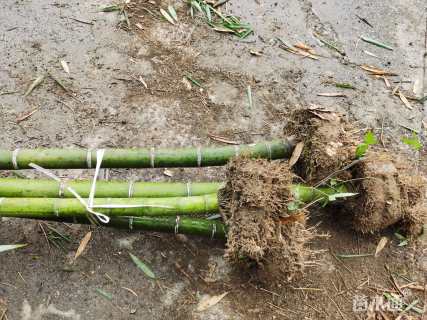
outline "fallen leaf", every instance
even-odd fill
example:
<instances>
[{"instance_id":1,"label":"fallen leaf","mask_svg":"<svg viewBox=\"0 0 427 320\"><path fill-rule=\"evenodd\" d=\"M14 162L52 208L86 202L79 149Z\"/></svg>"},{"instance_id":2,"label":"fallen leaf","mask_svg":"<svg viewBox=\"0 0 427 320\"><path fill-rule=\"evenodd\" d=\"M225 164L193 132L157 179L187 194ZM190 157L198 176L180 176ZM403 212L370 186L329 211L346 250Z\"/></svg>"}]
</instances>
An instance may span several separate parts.
<instances>
[{"instance_id":1,"label":"fallen leaf","mask_svg":"<svg viewBox=\"0 0 427 320\"><path fill-rule=\"evenodd\" d=\"M178 22L178 18L175 8L171 5L168 6L168 11L170 15L173 19L174 20L177 22Z\"/></svg>"},{"instance_id":2,"label":"fallen leaf","mask_svg":"<svg viewBox=\"0 0 427 320\"><path fill-rule=\"evenodd\" d=\"M92 235L92 233L90 230L83 238L81 241L79 246L76 252L74 259L75 260L82 254L90 240Z\"/></svg>"},{"instance_id":3,"label":"fallen leaf","mask_svg":"<svg viewBox=\"0 0 427 320\"><path fill-rule=\"evenodd\" d=\"M377 247L376 248L374 256L377 257L378 257L379 254L384 248L388 242L388 238L386 237L382 237L378 243Z\"/></svg>"},{"instance_id":4,"label":"fallen leaf","mask_svg":"<svg viewBox=\"0 0 427 320\"><path fill-rule=\"evenodd\" d=\"M289 161L289 167L291 167L296 164L296 163L299 159L303 150L304 146L304 142L299 142L295 147L291 157Z\"/></svg>"},{"instance_id":5,"label":"fallen leaf","mask_svg":"<svg viewBox=\"0 0 427 320\"><path fill-rule=\"evenodd\" d=\"M382 69L377 68L373 66L367 65L361 65L360 67L364 70L369 72L374 75L391 76L397 76L397 74L392 72L387 71Z\"/></svg>"},{"instance_id":6,"label":"fallen leaf","mask_svg":"<svg viewBox=\"0 0 427 320\"><path fill-rule=\"evenodd\" d=\"M147 84L142 77L141 75L138 80L142 83L145 88L148 89L148 85Z\"/></svg>"},{"instance_id":7,"label":"fallen leaf","mask_svg":"<svg viewBox=\"0 0 427 320\"><path fill-rule=\"evenodd\" d=\"M27 96L32 93L32 91L44 81L45 76L43 75L41 75L36 78L28 88L24 95L25 96Z\"/></svg>"},{"instance_id":8,"label":"fallen leaf","mask_svg":"<svg viewBox=\"0 0 427 320\"><path fill-rule=\"evenodd\" d=\"M208 133L208 137L212 139L213 140L221 142L228 144L235 145L239 145L239 143L235 141L230 140L224 137L223 137Z\"/></svg>"},{"instance_id":9,"label":"fallen leaf","mask_svg":"<svg viewBox=\"0 0 427 320\"><path fill-rule=\"evenodd\" d=\"M399 97L404 104L405 106L406 107L411 110L413 109L413 108L405 96L404 96L400 90L398 91Z\"/></svg>"},{"instance_id":10,"label":"fallen leaf","mask_svg":"<svg viewBox=\"0 0 427 320\"><path fill-rule=\"evenodd\" d=\"M173 25L175 25L175 21L173 19L164 9L160 9L160 11L163 16L167 21Z\"/></svg>"},{"instance_id":11,"label":"fallen leaf","mask_svg":"<svg viewBox=\"0 0 427 320\"><path fill-rule=\"evenodd\" d=\"M156 279L156 277L152 270L144 263L137 257L131 253L129 253L130 256L132 260L139 269L144 272L145 275L150 278L155 279Z\"/></svg>"},{"instance_id":12,"label":"fallen leaf","mask_svg":"<svg viewBox=\"0 0 427 320\"><path fill-rule=\"evenodd\" d=\"M165 175L169 177L173 177L173 172L167 169L165 169L163 173Z\"/></svg>"},{"instance_id":13,"label":"fallen leaf","mask_svg":"<svg viewBox=\"0 0 427 320\"><path fill-rule=\"evenodd\" d=\"M64 60L60 60L61 65L65 72L69 74L70 72L69 67L66 61Z\"/></svg>"},{"instance_id":14,"label":"fallen leaf","mask_svg":"<svg viewBox=\"0 0 427 320\"><path fill-rule=\"evenodd\" d=\"M98 293L101 295L105 298L109 300L112 300L113 298L112 294L105 291L101 289L97 288L96 291Z\"/></svg>"},{"instance_id":15,"label":"fallen leaf","mask_svg":"<svg viewBox=\"0 0 427 320\"><path fill-rule=\"evenodd\" d=\"M319 96L328 97L347 97L347 95L343 93L335 92L333 93L320 93L316 94Z\"/></svg>"},{"instance_id":16,"label":"fallen leaf","mask_svg":"<svg viewBox=\"0 0 427 320\"><path fill-rule=\"evenodd\" d=\"M24 114L16 119L16 122L19 123L27 119L36 112L38 111L38 108L37 108L33 109L33 110L29 112Z\"/></svg>"},{"instance_id":17,"label":"fallen leaf","mask_svg":"<svg viewBox=\"0 0 427 320\"><path fill-rule=\"evenodd\" d=\"M279 219L281 224L287 224L295 222L301 222L301 223L306 221L306 217L304 213L301 213L297 214L293 214L289 216L285 217L280 217Z\"/></svg>"},{"instance_id":18,"label":"fallen leaf","mask_svg":"<svg viewBox=\"0 0 427 320\"><path fill-rule=\"evenodd\" d=\"M234 33L234 31L230 29L224 27L218 26L216 26L212 29L218 32L229 33Z\"/></svg>"},{"instance_id":19,"label":"fallen leaf","mask_svg":"<svg viewBox=\"0 0 427 320\"><path fill-rule=\"evenodd\" d=\"M260 51L258 51L251 49L249 51L251 55L257 56L261 56L264 54Z\"/></svg>"},{"instance_id":20,"label":"fallen leaf","mask_svg":"<svg viewBox=\"0 0 427 320\"><path fill-rule=\"evenodd\" d=\"M27 244L15 244L13 245L0 245L0 253L8 251L13 250L27 246Z\"/></svg>"},{"instance_id":21,"label":"fallen leaf","mask_svg":"<svg viewBox=\"0 0 427 320\"><path fill-rule=\"evenodd\" d=\"M220 302L228 293L229 292L224 292L223 294L214 296L206 296L201 299L197 307L196 311L200 312L204 311Z\"/></svg>"}]
</instances>

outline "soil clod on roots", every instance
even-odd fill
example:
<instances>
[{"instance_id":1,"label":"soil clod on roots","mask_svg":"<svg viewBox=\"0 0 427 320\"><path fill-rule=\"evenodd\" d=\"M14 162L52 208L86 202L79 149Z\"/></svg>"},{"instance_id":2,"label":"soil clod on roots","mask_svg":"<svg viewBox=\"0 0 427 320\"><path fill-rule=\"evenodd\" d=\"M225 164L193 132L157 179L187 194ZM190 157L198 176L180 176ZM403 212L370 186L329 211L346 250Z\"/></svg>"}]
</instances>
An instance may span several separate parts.
<instances>
[{"instance_id":1,"label":"soil clod on roots","mask_svg":"<svg viewBox=\"0 0 427 320\"><path fill-rule=\"evenodd\" d=\"M352 161L354 157L357 144L350 134L351 126L337 114L319 109L304 109L295 111L291 114L288 126L285 129L285 134L296 136L297 139L304 142L304 149L298 162L296 168L297 173L307 182L311 184L315 184L331 174L341 169Z\"/></svg>"},{"instance_id":2,"label":"soil clod on roots","mask_svg":"<svg viewBox=\"0 0 427 320\"><path fill-rule=\"evenodd\" d=\"M399 222L402 222L406 232L411 235L417 235L422 232L422 227L426 222L427 213L426 200L426 180L422 177L417 175L413 175L412 170L403 161L384 152L374 151L370 151L365 158L352 169L354 179L357 179L355 183L357 191L360 195L346 205L348 210L354 212L354 219L353 224L356 230L364 232L373 232L381 230Z\"/></svg>"},{"instance_id":3,"label":"soil clod on roots","mask_svg":"<svg viewBox=\"0 0 427 320\"><path fill-rule=\"evenodd\" d=\"M313 231L306 228L306 217L304 211L294 212L289 212L288 206L293 200L291 185L295 176L290 171L288 165L282 162L272 162L265 160L252 160L245 158L235 158L228 166L227 185L220 191L220 201L221 211L228 228L226 256L230 261L237 263L255 261L261 271L261 278L265 275L270 278L278 278L290 280L303 272L305 266L309 263L315 252L307 248L307 242L313 238Z\"/></svg>"}]
</instances>

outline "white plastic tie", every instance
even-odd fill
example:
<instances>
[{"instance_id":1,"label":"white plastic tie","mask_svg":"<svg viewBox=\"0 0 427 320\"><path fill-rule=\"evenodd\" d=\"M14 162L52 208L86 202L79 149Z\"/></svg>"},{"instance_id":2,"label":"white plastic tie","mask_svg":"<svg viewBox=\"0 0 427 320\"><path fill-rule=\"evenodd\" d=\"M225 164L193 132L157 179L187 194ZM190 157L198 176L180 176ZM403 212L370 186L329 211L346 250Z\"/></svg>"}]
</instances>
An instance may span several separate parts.
<instances>
[{"instance_id":1,"label":"white plastic tie","mask_svg":"<svg viewBox=\"0 0 427 320\"><path fill-rule=\"evenodd\" d=\"M92 151L93 150L89 149L88 148L86 158L87 168L90 169L92 168Z\"/></svg>"},{"instance_id":2,"label":"white plastic tie","mask_svg":"<svg viewBox=\"0 0 427 320\"><path fill-rule=\"evenodd\" d=\"M200 167L201 167L202 161L202 153L200 145L198 148L197 146L197 166Z\"/></svg>"},{"instance_id":3,"label":"white plastic tie","mask_svg":"<svg viewBox=\"0 0 427 320\"><path fill-rule=\"evenodd\" d=\"M235 157L238 157L240 153L240 149L239 145L235 145L234 147L235 153Z\"/></svg>"},{"instance_id":4,"label":"white plastic tie","mask_svg":"<svg viewBox=\"0 0 427 320\"><path fill-rule=\"evenodd\" d=\"M215 222L212 226L212 232L211 239L214 239L214 236L216 232L216 226Z\"/></svg>"},{"instance_id":5,"label":"white plastic tie","mask_svg":"<svg viewBox=\"0 0 427 320\"><path fill-rule=\"evenodd\" d=\"M188 181L186 185L187 191L187 195L188 197L192 196L191 184L190 180L189 183Z\"/></svg>"},{"instance_id":6,"label":"white plastic tie","mask_svg":"<svg viewBox=\"0 0 427 320\"><path fill-rule=\"evenodd\" d=\"M134 181L131 180L129 183L128 196L128 198L132 198L133 197L134 189Z\"/></svg>"},{"instance_id":7,"label":"white plastic tie","mask_svg":"<svg viewBox=\"0 0 427 320\"><path fill-rule=\"evenodd\" d=\"M175 234L178 234L179 228L180 216L177 216L176 219L175 230Z\"/></svg>"},{"instance_id":8,"label":"white plastic tie","mask_svg":"<svg viewBox=\"0 0 427 320\"><path fill-rule=\"evenodd\" d=\"M59 183L59 187L58 194L59 198L63 198L64 196L64 189L65 187L63 182L61 180Z\"/></svg>"},{"instance_id":9,"label":"white plastic tie","mask_svg":"<svg viewBox=\"0 0 427 320\"><path fill-rule=\"evenodd\" d=\"M155 150L153 146L150 150L150 164L152 168L155 168Z\"/></svg>"},{"instance_id":10,"label":"white plastic tie","mask_svg":"<svg viewBox=\"0 0 427 320\"><path fill-rule=\"evenodd\" d=\"M266 147L268 151L270 161L271 159L272 161L272 152L270 143L266 142L268 143L265 143Z\"/></svg>"},{"instance_id":11,"label":"white plastic tie","mask_svg":"<svg viewBox=\"0 0 427 320\"><path fill-rule=\"evenodd\" d=\"M15 170L19 170L18 161L17 159L19 151L20 151L19 147L18 149L15 149L12 153L12 163L13 167Z\"/></svg>"}]
</instances>

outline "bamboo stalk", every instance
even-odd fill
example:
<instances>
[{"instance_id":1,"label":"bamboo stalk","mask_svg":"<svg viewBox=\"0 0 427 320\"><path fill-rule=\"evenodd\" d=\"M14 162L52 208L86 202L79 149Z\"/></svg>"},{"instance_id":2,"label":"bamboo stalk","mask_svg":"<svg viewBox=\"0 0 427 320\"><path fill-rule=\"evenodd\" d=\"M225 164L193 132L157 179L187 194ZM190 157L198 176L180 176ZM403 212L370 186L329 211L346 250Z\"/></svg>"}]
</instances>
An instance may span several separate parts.
<instances>
[{"instance_id":1,"label":"bamboo stalk","mask_svg":"<svg viewBox=\"0 0 427 320\"><path fill-rule=\"evenodd\" d=\"M200 148L162 149L106 149L101 168L148 168L217 166L226 164L229 159L237 155L246 155L252 158L258 158L279 159L289 157L292 152L294 144L293 139L289 139L245 145L235 146ZM95 150L73 149L17 149L14 151L0 150L0 169L14 170L31 168L29 164L34 163L47 169L83 169L95 167L97 156Z\"/></svg>"},{"instance_id":2,"label":"bamboo stalk","mask_svg":"<svg viewBox=\"0 0 427 320\"><path fill-rule=\"evenodd\" d=\"M207 194L207 195L187 197L151 198L96 198L94 201L94 211L102 213L111 217L126 216L132 216L136 217L145 216L165 216L188 215L201 215L219 212L218 199L217 194ZM74 218L87 217L87 208L81 204L80 200L74 199L46 198L0 198L0 217L14 217L29 218L29 217L42 219L47 218ZM347 191L345 186L340 186L339 189L330 187L314 188L302 185L291 186L294 197L296 203L309 203L313 201L320 201L327 203L330 195Z\"/></svg>"},{"instance_id":3,"label":"bamboo stalk","mask_svg":"<svg viewBox=\"0 0 427 320\"><path fill-rule=\"evenodd\" d=\"M209 237L217 239L226 239L226 227L223 223L219 221L196 218L180 217L178 221L176 217L150 217L143 216L139 217L113 217L108 224L100 224L107 227L131 230L142 230L172 233L194 235ZM63 218L52 217L43 220L64 222L86 224L90 223L88 219L83 217L75 218ZM34 218L29 216L29 220Z\"/></svg>"},{"instance_id":4,"label":"bamboo stalk","mask_svg":"<svg viewBox=\"0 0 427 320\"><path fill-rule=\"evenodd\" d=\"M218 212L218 202L216 194L212 194L203 196L162 198L117 198L113 199L107 198L99 198L94 200L94 205L93 210L111 217L124 216L132 216L136 217L145 216L166 216L189 215L202 215ZM75 218L87 217L87 210L78 199L41 198L0 198L0 216L5 217L46 219L53 218ZM111 204L124 207L117 208L97 207L98 206L111 206ZM142 207L129 207L131 206L144 206Z\"/></svg>"},{"instance_id":5,"label":"bamboo stalk","mask_svg":"<svg viewBox=\"0 0 427 320\"><path fill-rule=\"evenodd\" d=\"M218 182L175 183L163 182L138 182L132 183L120 181L97 181L96 188L95 198L154 198L175 197L198 196L217 193L224 183ZM71 198L75 197L71 193L61 186L59 182L52 180L17 179L12 178L0 178L0 197L42 198ZM295 199L303 203L307 203L316 200L323 200L327 201L327 197L332 194L340 192L345 192L343 184L336 188L323 187L315 188L296 183L292 188ZM89 197L92 181L73 181L67 182L67 185L74 189L83 199Z\"/></svg>"},{"instance_id":6,"label":"bamboo stalk","mask_svg":"<svg viewBox=\"0 0 427 320\"><path fill-rule=\"evenodd\" d=\"M195 196L207 194L216 193L223 183L218 182L175 183L163 182L135 182L113 181L97 181L96 188L95 198L149 198L176 197ZM54 198L58 197L67 198L72 198L74 197L67 189L62 187L60 182L53 180L18 179L12 178L0 178L0 197L47 198ZM81 197L85 198L89 197L92 181L68 181L67 185L76 191Z\"/></svg>"}]
</instances>

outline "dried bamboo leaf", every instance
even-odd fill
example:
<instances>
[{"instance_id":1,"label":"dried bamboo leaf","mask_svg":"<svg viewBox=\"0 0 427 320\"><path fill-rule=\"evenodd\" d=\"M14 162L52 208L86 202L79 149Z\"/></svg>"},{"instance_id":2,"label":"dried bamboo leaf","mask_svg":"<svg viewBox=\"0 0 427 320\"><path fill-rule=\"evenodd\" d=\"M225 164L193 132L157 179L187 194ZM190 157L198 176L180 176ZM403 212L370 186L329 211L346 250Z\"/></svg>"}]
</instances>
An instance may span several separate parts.
<instances>
[{"instance_id":1,"label":"dried bamboo leaf","mask_svg":"<svg viewBox=\"0 0 427 320\"><path fill-rule=\"evenodd\" d=\"M289 161L289 167L291 167L296 164L296 163L299 159L303 150L304 146L304 142L299 142L295 147L291 157Z\"/></svg>"},{"instance_id":2,"label":"dried bamboo leaf","mask_svg":"<svg viewBox=\"0 0 427 320\"><path fill-rule=\"evenodd\" d=\"M173 19L165 10L161 8L160 11L160 12L167 21L173 25L175 25L175 21Z\"/></svg>"},{"instance_id":3,"label":"dried bamboo leaf","mask_svg":"<svg viewBox=\"0 0 427 320\"><path fill-rule=\"evenodd\" d=\"M228 293L229 292L224 292L223 294L209 297L210 296L207 296L201 299L197 307L196 311L201 312L206 310L210 308L220 302Z\"/></svg>"},{"instance_id":4,"label":"dried bamboo leaf","mask_svg":"<svg viewBox=\"0 0 427 320\"><path fill-rule=\"evenodd\" d=\"M0 253L8 251L13 250L27 246L27 244L15 244L13 245L0 245Z\"/></svg>"},{"instance_id":5,"label":"dried bamboo leaf","mask_svg":"<svg viewBox=\"0 0 427 320\"><path fill-rule=\"evenodd\" d=\"M68 74L70 73L70 70L68 64L65 60L60 60L60 63L64 71Z\"/></svg>"},{"instance_id":6,"label":"dried bamboo leaf","mask_svg":"<svg viewBox=\"0 0 427 320\"><path fill-rule=\"evenodd\" d=\"M383 250L388 242L388 238L386 237L382 237L379 242L376 248L374 256L377 257L378 257L379 253Z\"/></svg>"},{"instance_id":7,"label":"dried bamboo leaf","mask_svg":"<svg viewBox=\"0 0 427 320\"><path fill-rule=\"evenodd\" d=\"M131 253L129 253L130 256L132 260L139 269L148 277L152 279L156 279L156 277L152 270L143 262L137 257Z\"/></svg>"},{"instance_id":8,"label":"dried bamboo leaf","mask_svg":"<svg viewBox=\"0 0 427 320\"><path fill-rule=\"evenodd\" d=\"M80 243L80 244L75 254L74 260L75 260L82 254L90 240L92 235L92 233L90 230L83 238Z\"/></svg>"},{"instance_id":9,"label":"dried bamboo leaf","mask_svg":"<svg viewBox=\"0 0 427 320\"><path fill-rule=\"evenodd\" d=\"M42 76L38 76L31 84L28 88L24 95L25 97L32 93L33 90L37 87L44 81L45 75L40 75Z\"/></svg>"},{"instance_id":10,"label":"dried bamboo leaf","mask_svg":"<svg viewBox=\"0 0 427 320\"><path fill-rule=\"evenodd\" d=\"M177 22L178 22L178 18L175 8L171 5L168 6L168 11L170 15L173 19L174 20Z\"/></svg>"},{"instance_id":11,"label":"dried bamboo leaf","mask_svg":"<svg viewBox=\"0 0 427 320\"><path fill-rule=\"evenodd\" d=\"M414 109L413 108L405 96L405 94L404 96L400 90L399 89L398 93L400 100L404 103L405 107L409 109L410 110Z\"/></svg>"}]
</instances>

